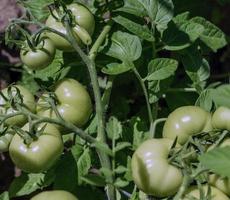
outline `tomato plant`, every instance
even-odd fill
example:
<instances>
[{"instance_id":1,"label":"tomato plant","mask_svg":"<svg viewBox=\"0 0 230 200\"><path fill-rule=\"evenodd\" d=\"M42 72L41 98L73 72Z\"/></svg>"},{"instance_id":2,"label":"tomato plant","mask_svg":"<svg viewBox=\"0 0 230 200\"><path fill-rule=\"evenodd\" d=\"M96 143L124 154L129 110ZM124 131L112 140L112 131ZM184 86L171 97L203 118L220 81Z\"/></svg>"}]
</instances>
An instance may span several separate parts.
<instances>
[{"instance_id":1,"label":"tomato plant","mask_svg":"<svg viewBox=\"0 0 230 200\"><path fill-rule=\"evenodd\" d=\"M3 172L0 187L0 199L8 200L49 199L81 199L93 200L97 199L126 200L154 199L175 200L188 199L188 193L199 199L208 200L211 193L213 199L227 199L223 192L230 197L228 181L230 177L229 166L230 149L228 143L230 137L229 116L230 105L229 62L229 50L225 32L229 35L226 25L228 13L220 0L211 3L207 0L202 1L156 0L94 0L90 1L82 0L31 0L27 1L19 0L22 11L22 16L12 18L5 30L2 44L0 54L0 88L7 87L0 94L0 134L1 168ZM12 63L6 63L9 48L19 59L8 58ZM13 131L12 141L7 134L8 130ZM8 172L16 166L16 173ZM204 190L200 197L199 188ZM13 82L17 85L6 87ZM76 197L67 192L72 192Z\"/></svg>"},{"instance_id":2,"label":"tomato plant","mask_svg":"<svg viewBox=\"0 0 230 200\"><path fill-rule=\"evenodd\" d=\"M194 106L186 106L175 109L170 115L169 115L165 123L163 130L163 137L174 139L177 137L179 144L183 144L187 141L190 136L203 132L212 130L211 119L211 114L207 112L201 108Z\"/></svg>"},{"instance_id":3,"label":"tomato plant","mask_svg":"<svg viewBox=\"0 0 230 200\"><path fill-rule=\"evenodd\" d=\"M26 144L26 140L25 142L27 136L24 138L20 135L16 133L12 139L10 144L9 149L10 156L15 165L24 171L32 173L37 173L42 172L50 168L59 157L63 150L63 144L62 139L60 133L54 126L50 124L46 124L44 129L38 136L32 135L36 138ZM29 126L27 123L22 129L29 132ZM42 130L42 126L39 126L36 131Z\"/></svg>"},{"instance_id":4,"label":"tomato plant","mask_svg":"<svg viewBox=\"0 0 230 200\"><path fill-rule=\"evenodd\" d=\"M48 200L46 199L53 200L77 200L77 199L74 195L69 192L61 190L56 190L52 191L45 191L38 194L31 198L33 199L30 200Z\"/></svg>"},{"instance_id":5,"label":"tomato plant","mask_svg":"<svg viewBox=\"0 0 230 200\"><path fill-rule=\"evenodd\" d=\"M170 196L176 193L182 182L182 172L176 167L170 164L167 159L169 154L170 148L172 147L173 141L169 139L153 139L143 142L138 148L133 155L132 160L132 175L135 183L138 187L140 189L147 194L149 194L158 197L165 197Z\"/></svg>"},{"instance_id":6,"label":"tomato plant","mask_svg":"<svg viewBox=\"0 0 230 200\"><path fill-rule=\"evenodd\" d=\"M56 95L57 101L57 105L56 107L58 111L62 118L69 122L70 122L78 126L82 126L87 122L92 111L92 106L90 97L83 85L82 85L77 81L73 79L64 79L54 85L54 94ZM52 109L47 109L47 102L43 100L45 100L45 96L42 96L38 102L38 104L37 111L39 115L55 118L57 117L55 113Z\"/></svg>"},{"instance_id":7,"label":"tomato plant","mask_svg":"<svg viewBox=\"0 0 230 200\"><path fill-rule=\"evenodd\" d=\"M91 39L90 35L92 35L94 31L95 24L94 17L88 9L82 5L80 4L74 3L67 6L67 8L71 11L74 18L76 24L73 28L75 35L74 35L79 45L83 42L83 43L87 45L91 44ZM64 38L54 33L50 32L49 32L47 33L46 33L51 39L55 45L58 49L66 51L70 51L74 49L73 48L71 44ZM66 29L61 22L54 18L53 16L54 15L57 16L57 12L53 11L55 12L47 18L46 25L51 28L52 28L65 35L67 34L67 30Z\"/></svg>"},{"instance_id":8,"label":"tomato plant","mask_svg":"<svg viewBox=\"0 0 230 200\"><path fill-rule=\"evenodd\" d=\"M56 50L52 42L49 38L42 38L39 44L33 49L30 48L32 47L26 47L20 50L20 57L23 63L29 68L33 70L39 70L44 68L51 64L54 58Z\"/></svg>"}]
</instances>

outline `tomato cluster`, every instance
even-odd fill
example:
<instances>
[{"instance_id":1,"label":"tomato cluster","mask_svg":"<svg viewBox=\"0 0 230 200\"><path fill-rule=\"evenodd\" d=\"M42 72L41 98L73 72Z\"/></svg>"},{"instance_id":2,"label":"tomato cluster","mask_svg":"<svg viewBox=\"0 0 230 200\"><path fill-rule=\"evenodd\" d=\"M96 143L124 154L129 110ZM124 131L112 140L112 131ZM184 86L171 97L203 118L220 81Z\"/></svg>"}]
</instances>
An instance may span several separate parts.
<instances>
[{"instance_id":1,"label":"tomato cluster","mask_svg":"<svg viewBox=\"0 0 230 200\"><path fill-rule=\"evenodd\" d=\"M210 134L216 130L226 130L230 131L230 109L225 107L220 107L212 114L196 106L183 106L173 111L168 117L164 125L162 134L163 138L150 139L142 143L133 154L132 159L132 164L131 164L133 179L138 188L147 194L157 197L167 197L176 193L179 189L183 180L183 174L181 169L173 165L169 160L169 156L170 150L176 141L176 145L173 149L175 150L180 149L185 143L189 142L190 138L202 133L206 132ZM211 194L213 195L213 199L229 199L225 194L229 195L230 188L229 179L221 179L218 175L212 174L210 177L210 184L217 188L211 187ZM191 187L186 194L185 199L189 199L190 196L199 198L199 189L195 187ZM221 145L222 146L230 145L230 139L225 139ZM204 191L207 191L208 186L204 186Z\"/></svg>"},{"instance_id":2,"label":"tomato cluster","mask_svg":"<svg viewBox=\"0 0 230 200\"><path fill-rule=\"evenodd\" d=\"M55 56L56 48L63 51L72 51L74 50L71 44L65 38L61 36L56 33L49 31L47 31L42 33L39 37L38 41L34 42L25 42L25 46L21 50L20 54L21 60L29 69L34 70L39 70L43 69L52 63ZM73 20L73 24L72 29L76 40L79 45L85 44L86 45L90 45L92 41L91 36L93 34L95 25L94 17L88 9L82 5L77 3L73 3L69 5L68 4L67 9L72 12ZM64 35L67 35L67 31L61 21L63 20L59 17L57 12L54 10L52 14L48 18L46 21L46 26Z\"/></svg>"}]
</instances>

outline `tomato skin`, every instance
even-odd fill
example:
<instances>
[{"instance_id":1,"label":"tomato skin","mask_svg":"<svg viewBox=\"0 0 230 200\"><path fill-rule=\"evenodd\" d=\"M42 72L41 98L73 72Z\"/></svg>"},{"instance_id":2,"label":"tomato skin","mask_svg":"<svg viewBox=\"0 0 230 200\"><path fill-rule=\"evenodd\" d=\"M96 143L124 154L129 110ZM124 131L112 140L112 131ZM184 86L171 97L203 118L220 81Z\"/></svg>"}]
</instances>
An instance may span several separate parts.
<instances>
[{"instance_id":1,"label":"tomato skin","mask_svg":"<svg viewBox=\"0 0 230 200\"><path fill-rule=\"evenodd\" d=\"M14 133L8 132L4 134L5 135L0 136L0 153L5 152L7 152L9 150L9 146L12 139L14 135L12 134Z\"/></svg>"},{"instance_id":2,"label":"tomato skin","mask_svg":"<svg viewBox=\"0 0 230 200\"><path fill-rule=\"evenodd\" d=\"M183 179L181 170L174 166L168 163L168 155L171 147L173 143L173 140L165 138L159 139L151 139L144 142L139 146L135 152L132 157L131 166L133 179L138 188L148 195L152 195L156 197L166 197L175 194L178 190L181 184Z\"/></svg>"},{"instance_id":3,"label":"tomato skin","mask_svg":"<svg viewBox=\"0 0 230 200\"><path fill-rule=\"evenodd\" d=\"M46 191L42 192L31 198L31 200L78 200L74 195L69 192L62 190L54 190L52 191Z\"/></svg>"},{"instance_id":4,"label":"tomato skin","mask_svg":"<svg viewBox=\"0 0 230 200\"><path fill-rule=\"evenodd\" d=\"M83 40L86 38L84 37L88 38L88 35L92 35L94 31L95 25L94 17L90 11L85 7L83 5L76 3L74 3L67 6L67 7L72 13L78 26L75 27L74 28L75 37L79 45L83 44L82 43L81 40L78 35L78 30L76 32L75 29L79 29L79 26L83 28L87 33L83 33L86 35L84 36L83 34ZM54 33L48 32L45 34L52 40L55 45L56 48L65 51L72 51L74 50L71 44L64 38ZM62 23L58 21L51 15L47 18L46 24L47 26L56 30L60 32L66 36L67 32L65 28L62 24ZM57 16L57 12L53 10L54 15Z\"/></svg>"},{"instance_id":5,"label":"tomato skin","mask_svg":"<svg viewBox=\"0 0 230 200\"><path fill-rule=\"evenodd\" d=\"M217 108L217 110L213 113L212 120L212 124L215 129L229 130L230 132L230 109L226 107L222 107L224 106Z\"/></svg>"},{"instance_id":6,"label":"tomato skin","mask_svg":"<svg viewBox=\"0 0 230 200\"><path fill-rule=\"evenodd\" d=\"M59 157L63 150L63 143L61 135L54 125L50 124L46 124L44 131L36 140L32 141L29 145L25 144L23 138L17 134L14 135L10 144L9 151L10 156L15 165L22 170L26 172L33 173L39 173L45 171L50 168ZM29 124L26 124L22 129L29 132ZM45 124L41 124L38 129L41 129Z\"/></svg>"},{"instance_id":7,"label":"tomato skin","mask_svg":"<svg viewBox=\"0 0 230 200\"><path fill-rule=\"evenodd\" d=\"M35 101L34 97L29 90L28 90L24 87L20 85L14 85L14 87L15 87L19 90L23 100L23 102L28 109L32 112L36 111L35 110ZM22 115L18 115L5 120L6 124L11 125L23 126L26 122L27 120L26 116ZM6 102L4 98L0 95L0 114L10 114L16 112L18 112L12 108L8 106L8 102ZM2 90L2 93L8 98L9 98L7 94L7 88L6 88ZM15 88L12 87L13 95L16 94Z\"/></svg>"},{"instance_id":8,"label":"tomato skin","mask_svg":"<svg viewBox=\"0 0 230 200\"><path fill-rule=\"evenodd\" d=\"M51 64L54 58L56 50L52 42L49 38L45 38L47 39L42 40L38 46L37 45L36 50L32 51L34 50L28 48L26 49L22 49L20 52L20 57L22 61L29 69L34 70L39 70L43 69L49 65L50 64Z\"/></svg>"},{"instance_id":9,"label":"tomato skin","mask_svg":"<svg viewBox=\"0 0 230 200\"><path fill-rule=\"evenodd\" d=\"M84 125L87 122L92 111L92 105L90 97L86 89L77 81L73 79L63 79L57 83L54 87L54 92L57 98L58 103L57 108L59 112L63 119L80 127ZM57 118L57 117L53 110L49 109L47 109L47 103L43 101L44 96L41 96L38 102L37 111L39 115L52 118Z\"/></svg>"},{"instance_id":10,"label":"tomato skin","mask_svg":"<svg viewBox=\"0 0 230 200\"><path fill-rule=\"evenodd\" d=\"M223 193L218 189L214 187L210 186L211 190L211 200L229 200L229 198ZM181 200L190 200L192 196L193 197L199 199L200 199L200 192L197 186L195 187L190 187L186 193L185 197ZM204 194L207 194L208 188L208 186L207 185L203 185L202 187L204 191Z\"/></svg>"},{"instance_id":11,"label":"tomato skin","mask_svg":"<svg viewBox=\"0 0 230 200\"><path fill-rule=\"evenodd\" d=\"M168 117L164 125L163 130L163 137L165 138L169 138L174 139L178 137L177 139L178 143L183 144L187 141L190 136L203 132L207 132L212 130L211 121L211 114L207 112L201 108L196 106L182 106L173 111Z\"/></svg>"}]
</instances>

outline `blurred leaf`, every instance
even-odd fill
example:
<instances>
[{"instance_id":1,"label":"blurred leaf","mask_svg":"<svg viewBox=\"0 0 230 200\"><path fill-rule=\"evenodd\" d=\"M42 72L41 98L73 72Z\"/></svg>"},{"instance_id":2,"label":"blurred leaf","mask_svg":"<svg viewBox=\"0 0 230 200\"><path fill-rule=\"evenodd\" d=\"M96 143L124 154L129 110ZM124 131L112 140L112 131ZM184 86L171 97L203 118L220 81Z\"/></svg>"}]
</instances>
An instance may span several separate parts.
<instances>
[{"instance_id":1,"label":"blurred leaf","mask_svg":"<svg viewBox=\"0 0 230 200\"><path fill-rule=\"evenodd\" d=\"M110 116L108 123L106 125L106 131L109 139L114 140L116 140L120 138L122 133L122 127L121 122L119 122L117 118L113 116L111 118Z\"/></svg>"},{"instance_id":2,"label":"blurred leaf","mask_svg":"<svg viewBox=\"0 0 230 200\"><path fill-rule=\"evenodd\" d=\"M114 152L117 152L123 150L124 148L131 147L131 144L128 142L121 142L117 143L117 144L114 150L116 151Z\"/></svg>"},{"instance_id":3,"label":"blurred leaf","mask_svg":"<svg viewBox=\"0 0 230 200\"><path fill-rule=\"evenodd\" d=\"M152 23L156 24L157 29L161 32L167 28L167 25L169 21L173 18L173 14L174 6L172 0L138 0L139 3L143 5L143 6L147 12L152 22Z\"/></svg>"},{"instance_id":4,"label":"blurred leaf","mask_svg":"<svg viewBox=\"0 0 230 200\"><path fill-rule=\"evenodd\" d=\"M186 12L181 13L177 15L173 18L173 20L176 24L180 24L181 22L188 21L189 20L190 12L186 11Z\"/></svg>"},{"instance_id":5,"label":"blurred leaf","mask_svg":"<svg viewBox=\"0 0 230 200\"><path fill-rule=\"evenodd\" d=\"M132 63L126 63L122 62L124 63L111 63L106 65L106 67L102 68L102 72L106 74L112 75L116 75L124 73L132 69L133 67L134 69L134 64Z\"/></svg>"},{"instance_id":6,"label":"blurred leaf","mask_svg":"<svg viewBox=\"0 0 230 200\"><path fill-rule=\"evenodd\" d=\"M121 165L117 167L114 171L115 173L120 174L124 173L128 170L127 169L125 166L121 166Z\"/></svg>"},{"instance_id":7,"label":"blurred leaf","mask_svg":"<svg viewBox=\"0 0 230 200\"><path fill-rule=\"evenodd\" d=\"M130 182L120 179L122 178L117 178L115 181L114 185L119 188L121 188L126 187L129 183Z\"/></svg>"},{"instance_id":8,"label":"blurred leaf","mask_svg":"<svg viewBox=\"0 0 230 200\"><path fill-rule=\"evenodd\" d=\"M209 169L213 172L224 177L229 177L230 179L230 170L229 172L230 165L230 161L229 157L230 153L230 147L228 146L224 147L218 147L211 150L200 156L199 159L201 163L205 168Z\"/></svg>"},{"instance_id":9,"label":"blurred leaf","mask_svg":"<svg viewBox=\"0 0 230 200\"><path fill-rule=\"evenodd\" d=\"M227 43L225 35L220 29L213 24L207 20L201 17L195 17L190 20L191 21L197 23L201 25L205 28L203 32L200 36L200 39L210 48L215 52L220 48L224 47Z\"/></svg>"},{"instance_id":10,"label":"blurred leaf","mask_svg":"<svg viewBox=\"0 0 230 200\"><path fill-rule=\"evenodd\" d=\"M134 22L131 20L121 16L118 16L113 18L113 20L117 23L121 25L129 31L136 35L142 39L152 42L155 40L153 34L149 29L147 26L144 26Z\"/></svg>"},{"instance_id":11,"label":"blurred leaf","mask_svg":"<svg viewBox=\"0 0 230 200\"><path fill-rule=\"evenodd\" d=\"M9 195L9 194L6 190L5 192L1 193L0 198L0 200L10 200Z\"/></svg>"}]
</instances>

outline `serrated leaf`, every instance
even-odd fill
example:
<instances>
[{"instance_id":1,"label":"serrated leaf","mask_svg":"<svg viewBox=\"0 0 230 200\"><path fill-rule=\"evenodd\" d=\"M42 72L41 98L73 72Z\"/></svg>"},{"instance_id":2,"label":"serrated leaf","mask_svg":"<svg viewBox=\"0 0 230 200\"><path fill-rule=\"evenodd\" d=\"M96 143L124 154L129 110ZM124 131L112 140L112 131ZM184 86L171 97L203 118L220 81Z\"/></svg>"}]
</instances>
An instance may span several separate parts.
<instances>
[{"instance_id":1,"label":"serrated leaf","mask_svg":"<svg viewBox=\"0 0 230 200\"><path fill-rule=\"evenodd\" d=\"M117 144L114 150L115 150L115 152L121 151L123 149L131 146L132 145L128 142L119 142L121 143L117 143Z\"/></svg>"},{"instance_id":2,"label":"serrated leaf","mask_svg":"<svg viewBox=\"0 0 230 200\"><path fill-rule=\"evenodd\" d=\"M189 20L190 13L187 11L182 13L181 13L177 15L173 18L173 20L176 24L179 23Z\"/></svg>"},{"instance_id":3,"label":"serrated leaf","mask_svg":"<svg viewBox=\"0 0 230 200\"><path fill-rule=\"evenodd\" d=\"M230 161L229 157L230 153L230 147L228 146L226 147L218 147L212 150L211 150L204 154L199 157L199 159L201 163L205 168L209 169L215 173L222 176L223 177L230 177L230 170L229 172L230 165Z\"/></svg>"},{"instance_id":4,"label":"serrated leaf","mask_svg":"<svg viewBox=\"0 0 230 200\"><path fill-rule=\"evenodd\" d=\"M215 107L223 106L230 107L230 100L229 102L230 96L230 86L229 84L225 84L223 85L222 85L218 87L214 90L214 88L211 92L211 94L214 104L217 106Z\"/></svg>"},{"instance_id":5,"label":"serrated leaf","mask_svg":"<svg viewBox=\"0 0 230 200\"><path fill-rule=\"evenodd\" d=\"M178 66L178 62L176 60L167 58L157 58L151 61L150 62L148 66L148 76L145 78L149 81L153 81L162 80L167 78L173 75L174 75L175 72Z\"/></svg>"},{"instance_id":6,"label":"serrated leaf","mask_svg":"<svg viewBox=\"0 0 230 200\"><path fill-rule=\"evenodd\" d=\"M167 25L169 21L173 18L173 14L174 6L172 1L170 0L138 0L139 3L143 5L143 6L147 12L152 22L152 23L156 24L157 29L161 32L167 28Z\"/></svg>"},{"instance_id":7,"label":"serrated leaf","mask_svg":"<svg viewBox=\"0 0 230 200\"><path fill-rule=\"evenodd\" d=\"M82 177L88 174L88 172L91 166L91 159L89 151L89 148L86 148L83 153L80 157L77 162L78 176L78 183L81 184L81 177Z\"/></svg>"},{"instance_id":8,"label":"serrated leaf","mask_svg":"<svg viewBox=\"0 0 230 200\"><path fill-rule=\"evenodd\" d=\"M81 176L81 180L90 185L98 187L104 187L106 184L104 177L96 175L89 174L87 175L86 175L82 177Z\"/></svg>"},{"instance_id":9,"label":"serrated leaf","mask_svg":"<svg viewBox=\"0 0 230 200\"><path fill-rule=\"evenodd\" d=\"M181 21L177 23L176 23L173 21L172 21L168 24L168 28L163 32L162 41L165 44L164 49L174 51L183 49L189 46L201 35L204 30L204 27L201 25L200 24L188 21Z\"/></svg>"},{"instance_id":10,"label":"serrated leaf","mask_svg":"<svg viewBox=\"0 0 230 200\"><path fill-rule=\"evenodd\" d=\"M102 72L109 75L116 75L121 74L127 72L133 68L134 68L134 64L132 63L126 63L128 62L124 63L125 62L121 63L112 63L105 65L107 66L102 68Z\"/></svg>"},{"instance_id":11,"label":"serrated leaf","mask_svg":"<svg viewBox=\"0 0 230 200\"><path fill-rule=\"evenodd\" d=\"M143 6L136 0L124 0L124 6L116 10L119 11L120 11L135 15L141 17L142 17L146 16L146 12Z\"/></svg>"},{"instance_id":12,"label":"serrated leaf","mask_svg":"<svg viewBox=\"0 0 230 200\"><path fill-rule=\"evenodd\" d=\"M200 36L200 39L210 48L215 52L220 48L224 47L227 43L225 35L221 30L209 21L204 18L200 17L195 17L190 20L191 21L197 23L203 26L204 26L204 30Z\"/></svg>"},{"instance_id":13,"label":"serrated leaf","mask_svg":"<svg viewBox=\"0 0 230 200\"><path fill-rule=\"evenodd\" d=\"M141 56L142 48L140 39L136 36L125 32L118 31L112 34L111 41L112 41L111 46L107 49L105 49L105 53L110 56L118 59L125 63L129 63L134 61L138 59Z\"/></svg>"},{"instance_id":14,"label":"serrated leaf","mask_svg":"<svg viewBox=\"0 0 230 200\"><path fill-rule=\"evenodd\" d=\"M121 166L121 165L117 167L114 171L115 173L120 174L124 173L128 170L127 169L125 166Z\"/></svg>"},{"instance_id":15,"label":"serrated leaf","mask_svg":"<svg viewBox=\"0 0 230 200\"><path fill-rule=\"evenodd\" d=\"M113 20L117 23L121 25L129 31L133 33L142 39L152 42L155 40L153 35L152 33L147 26L144 26L139 24L132 21L127 18L120 16L118 16L113 18Z\"/></svg>"},{"instance_id":16,"label":"serrated leaf","mask_svg":"<svg viewBox=\"0 0 230 200\"><path fill-rule=\"evenodd\" d=\"M0 200L10 200L9 195L9 194L6 190L5 192L1 193L0 198Z\"/></svg>"},{"instance_id":17,"label":"serrated leaf","mask_svg":"<svg viewBox=\"0 0 230 200\"><path fill-rule=\"evenodd\" d=\"M117 118L112 116L111 118L110 116L108 123L106 125L106 129L108 137L108 138L112 140L116 140L120 138L122 133L122 127L121 122L119 122Z\"/></svg>"},{"instance_id":18,"label":"serrated leaf","mask_svg":"<svg viewBox=\"0 0 230 200\"><path fill-rule=\"evenodd\" d=\"M129 185L129 182L121 179L122 178L117 178L114 183L115 186L119 188L121 188L125 187Z\"/></svg>"},{"instance_id":19,"label":"serrated leaf","mask_svg":"<svg viewBox=\"0 0 230 200\"><path fill-rule=\"evenodd\" d=\"M22 173L21 176L18 177L14 179L14 180L11 184L9 189L9 193L10 197L14 197L27 195L35 191L43 186L43 182L45 177L45 174L41 173L37 174L30 174Z\"/></svg>"}]
</instances>

